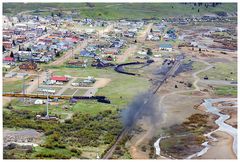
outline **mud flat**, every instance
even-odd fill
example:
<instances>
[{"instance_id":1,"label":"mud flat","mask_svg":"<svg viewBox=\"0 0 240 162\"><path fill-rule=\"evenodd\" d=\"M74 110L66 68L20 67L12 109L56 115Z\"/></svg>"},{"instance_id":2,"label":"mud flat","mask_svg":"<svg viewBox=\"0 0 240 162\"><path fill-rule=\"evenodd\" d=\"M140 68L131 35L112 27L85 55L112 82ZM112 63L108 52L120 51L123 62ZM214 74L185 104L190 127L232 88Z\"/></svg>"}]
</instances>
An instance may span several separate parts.
<instances>
[{"instance_id":1,"label":"mud flat","mask_svg":"<svg viewBox=\"0 0 240 162\"><path fill-rule=\"evenodd\" d=\"M232 149L233 137L226 133L221 131L216 131L216 132L211 135L216 137L214 138L217 138L217 141L215 142L211 142L210 145L211 145L207 152L201 156L196 159L235 159L237 158Z\"/></svg>"}]
</instances>

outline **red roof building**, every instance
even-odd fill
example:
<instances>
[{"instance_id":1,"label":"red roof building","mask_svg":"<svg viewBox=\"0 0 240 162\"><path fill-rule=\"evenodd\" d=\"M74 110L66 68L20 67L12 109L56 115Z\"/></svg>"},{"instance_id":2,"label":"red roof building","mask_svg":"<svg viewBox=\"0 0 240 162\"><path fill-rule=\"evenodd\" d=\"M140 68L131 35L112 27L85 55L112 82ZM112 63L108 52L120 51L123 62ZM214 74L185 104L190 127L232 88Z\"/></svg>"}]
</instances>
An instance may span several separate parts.
<instances>
[{"instance_id":1,"label":"red roof building","mask_svg":"<svg viewBox=\"0 0 240 162\"><path fill-rule=\"evenodd\" d=\"M66 77L64 76L53 76L52 75L51 80L53 80L61 82L66 82L70 80Z\"/></svg>"},{"instance_id":2,"label":"red roof building","mask_svg":"<svg viewBox=\"0 0 240 162\"><path fill-rule=\"evenodd\" d=\"M14 58L10 57L7 57L3 58L3 61L6 62L13 62L14 60Z\"/></svg>"}]
</instances>

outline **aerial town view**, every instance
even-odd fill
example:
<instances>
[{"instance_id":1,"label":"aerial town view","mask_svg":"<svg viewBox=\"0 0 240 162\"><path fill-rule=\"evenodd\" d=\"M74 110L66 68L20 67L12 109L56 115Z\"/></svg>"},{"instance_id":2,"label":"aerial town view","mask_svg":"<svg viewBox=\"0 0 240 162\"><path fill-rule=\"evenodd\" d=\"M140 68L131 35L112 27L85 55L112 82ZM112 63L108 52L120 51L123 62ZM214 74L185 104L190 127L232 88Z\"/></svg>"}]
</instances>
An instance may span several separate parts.
<instances>
[{"instance_id":1,"label":"aerial town view","mask_svg":"<svg viewBox=\"0 0 240 162\"><path fill-rule=\"evenodd\" d=\"M36 3L4 2L2 11L2 87L3 159L155 159L159 160L190 159L237 159L237 55L237 3L210 2L206 3L110 3L81 2L77 3Z\"/></svg>"}]
</instances>

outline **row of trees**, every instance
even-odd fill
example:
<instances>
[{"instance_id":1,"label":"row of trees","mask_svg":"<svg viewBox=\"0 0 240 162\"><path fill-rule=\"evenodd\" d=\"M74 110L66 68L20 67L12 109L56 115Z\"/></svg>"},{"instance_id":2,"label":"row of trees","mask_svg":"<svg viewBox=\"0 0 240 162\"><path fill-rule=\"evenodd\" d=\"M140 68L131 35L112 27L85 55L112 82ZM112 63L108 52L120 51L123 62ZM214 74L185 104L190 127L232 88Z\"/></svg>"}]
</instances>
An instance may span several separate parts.
<instances>
[{"instance_id":1,"label":"row of trees","mask_svg":"<svg viewBox=\"0 0 240 162\"><path fill-rule=\"evenodd\" d=\"M15 110L13 105L9 110L3 112L3 123L4 127L12 128L16 127L21 128L29 128L43 131L46 137L45 141L40 146L47 149L54 149L56 148L65 150L71 153L70 157L64 157L67 158L76 157L80 158L81 154L81 148L85 146L93 147L97 147L102 144L109 144L113 142L122 129L122 125L120 121L120 117L118 111L113 111L109 110L103 111L95 115L85 114L79 113L75 113L72 118L67 120L63 124L56 121L43 121L35 120L36 114L40 114L44 112L33 113L32 111ZM57 158L53 154L43 153L37 153L37 158Z\"/></svg>"}]
</instances>

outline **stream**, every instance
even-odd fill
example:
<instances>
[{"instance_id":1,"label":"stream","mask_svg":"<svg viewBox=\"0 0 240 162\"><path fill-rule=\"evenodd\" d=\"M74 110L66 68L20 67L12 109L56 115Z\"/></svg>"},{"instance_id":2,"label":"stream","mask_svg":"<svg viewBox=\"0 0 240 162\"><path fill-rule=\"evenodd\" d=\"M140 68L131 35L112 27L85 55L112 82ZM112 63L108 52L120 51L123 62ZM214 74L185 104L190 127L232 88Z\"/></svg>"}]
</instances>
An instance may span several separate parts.
<instances>
[{"instance_id":1,"label":"stream","mask_svg":"<svg viewBox=\"0 0 240 162\"><path fill-rule=\"evenodd\" d=\"M219 109L218 108L213 106L213 104L219 102L223 101L227 101L236 100L236 98L221 98L217 99L205 99L203 104L206 108L205 112L206 111L219 116L219 117L215 122L219 127L219 128L215 130L204 135L213 141L217 141L217 139L211 136L211 134L219 130L227 133L233 137L233 143L232 147L235 154L237 157L237 129L228 124L225 123L226 120L230 118L230 116L228 115L221 114ZM210 142L208 141L206 141L201 145L205 147L202 150L187 157L186 159L192 159L192 158L201 156L206 153L211 146L207 144ZM164 137L160 137L154 144L155 149L156 151L156 155L161 156L160 143L161 139L165 138ZM230 106L233 108L237 108L237 106ZM224 106L223 106L222 108L228 108ZM233 103L237 104L236 102Z\"/></svg>"}]
</instances>

